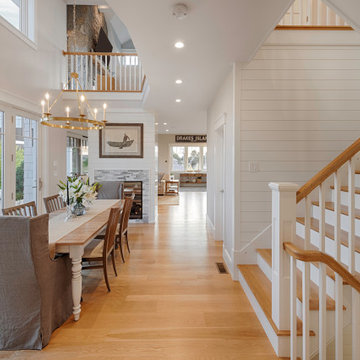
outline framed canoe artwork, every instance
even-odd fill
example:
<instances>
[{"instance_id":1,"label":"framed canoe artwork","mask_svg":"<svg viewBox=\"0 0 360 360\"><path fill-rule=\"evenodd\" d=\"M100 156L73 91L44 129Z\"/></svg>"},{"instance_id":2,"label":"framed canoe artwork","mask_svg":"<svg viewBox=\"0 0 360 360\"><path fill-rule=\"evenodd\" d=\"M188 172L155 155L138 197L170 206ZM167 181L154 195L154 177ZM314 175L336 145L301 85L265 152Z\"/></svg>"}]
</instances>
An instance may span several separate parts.
<instances>
[{"instance_id":1,"label":"framed canoe artwork","mask_svg":"<svg viewBox=\"0 0 360 360\"><path fill-rule=\"evenodd\" d=\"M107 123L105 128L99 131L99 158L143 158L143 123Z\"/></svg>"}]
</instances>

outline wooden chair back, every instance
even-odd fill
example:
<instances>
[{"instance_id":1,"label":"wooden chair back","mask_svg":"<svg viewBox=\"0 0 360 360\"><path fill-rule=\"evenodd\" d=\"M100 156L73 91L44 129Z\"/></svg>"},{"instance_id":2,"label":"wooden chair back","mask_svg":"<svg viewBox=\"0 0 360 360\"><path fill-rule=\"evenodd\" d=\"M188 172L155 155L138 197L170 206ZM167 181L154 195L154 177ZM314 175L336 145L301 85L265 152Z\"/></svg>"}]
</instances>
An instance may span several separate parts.
<instances>
[{"instance_id":1,"label":"wooden chair back","mask_svg":"<svg viewBox=\"0 0 360 360\"><path fill-rule=\"evenodd\" d=\"M134 194L130 197L125 199L124 209L124 213L122 218L121 229L121 233L125 233L123 232L127 231L129 218L130 216L134 198Z\"/></svg>"},{"instance_id":2,"label":"wooden chair back","mask_svg":"<svg viewBox=\"0 0 360 360\"><path fill-rule=\"evenodd\" d=\"M64 208L67 206L59 194L58 194L47 197L46 197L42 200L44 200L45 208L47 213L51 213Z\"/></svg>"},{"instance_id":3,"label":"wooden chair back","mask_svg":"<svg viewBox=\"0 0 360 360\"><path fill-rule=\"evenodd\" d=\"M37 212L36 205L34 201L26 203L20 205L3 209L2 211L4 216L18 216L33 217L37 216Z\"/></svg>"},{"instance_id":4,"label":"wooden chair back","mask_svg":"<svg viewBox=\"0 0 360 360\"><path fill-rule=\"evenodd\" d=\"M110 212L106 229L103 248L103 254L104 260L105 262L112 249L114 248L117 226L119 222L121 211L120 207L112 207L110 211Z\"/></svg>"}]
</instances>

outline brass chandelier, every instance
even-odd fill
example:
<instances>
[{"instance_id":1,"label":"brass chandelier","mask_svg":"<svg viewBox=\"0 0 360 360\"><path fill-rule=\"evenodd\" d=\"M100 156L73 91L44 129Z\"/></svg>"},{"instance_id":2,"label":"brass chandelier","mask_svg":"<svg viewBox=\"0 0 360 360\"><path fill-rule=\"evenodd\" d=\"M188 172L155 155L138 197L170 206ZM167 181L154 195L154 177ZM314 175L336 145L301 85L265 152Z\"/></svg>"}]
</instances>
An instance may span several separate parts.
<instances>
[{"instance_id":1,"label":"brass chandelier","mask_svg":"<svg viewBox=\"0 0 360 360\"><path fill-rule=\"evenodd\" d=\"M99 130L104 128L106 124L106 112L107 106L105 102L103 105L103 120L97 120L97 115L98 111L96 108L92 109L83 93L83 90L79 81L79 76L77 72L71 73L67 83L60 93L50 105L50 94L47 92L44 99L41 101L42 111L41 124L49 127L76 130ZM65 107L66 116L53 116L52 111L54 106L63 95L72 80L74 80L76 85L76 92L77 106L79 112L77 116L70 114L71 110L69 106ZM73 7L73 21L74 43L74 49L76 52L76 4L74 0Z\"/></svg>"},{"instance_id":2,"label":"brass chandelier","mask_svg":"<svg viewBox=\"0 0 360 360\"><path fill-rule=\"evenodd\" d=\"M73 78L76 84L76 93L77 105L79 112L78 116L69 115L71 110L69 106L65 107L66 116L55 116L51 113L54 106L63 95L65 90L64 88L55 100L50 105L50 97L49 93L45 93L45 100L41 100L42 111L41 124L49 127L76 130L99 130L104 128L106 124L106 115L107 103L103 104L103 120L97 120L97 115L98 111L96 108L92 109L83 93L81 93L82 89L78 79L78 74L73 72L67 84L68 85Z\"/></svg>"}]
</instances>

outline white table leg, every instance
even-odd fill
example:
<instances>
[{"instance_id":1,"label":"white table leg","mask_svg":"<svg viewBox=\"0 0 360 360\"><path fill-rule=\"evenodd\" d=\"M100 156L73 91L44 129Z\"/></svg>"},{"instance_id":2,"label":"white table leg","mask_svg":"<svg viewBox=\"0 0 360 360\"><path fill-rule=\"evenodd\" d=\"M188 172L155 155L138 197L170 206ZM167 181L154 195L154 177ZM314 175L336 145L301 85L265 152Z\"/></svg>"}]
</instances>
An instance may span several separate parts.
<instances>
[{"instance_id":1,"label":"white table leg","mask_svg":"<svg viewBox=\"0 0 360 360\"><path fill-rule=\"evenodd\" d=\"M81 307L81 303L80 305L81 300L82 288L82 276L81 272L82 268L82 256L84 251L82 246L70 246L70 257L72 260L72 289L73 307L74 321L78 321L80 317Z\"/></svg>"}]
</instances>

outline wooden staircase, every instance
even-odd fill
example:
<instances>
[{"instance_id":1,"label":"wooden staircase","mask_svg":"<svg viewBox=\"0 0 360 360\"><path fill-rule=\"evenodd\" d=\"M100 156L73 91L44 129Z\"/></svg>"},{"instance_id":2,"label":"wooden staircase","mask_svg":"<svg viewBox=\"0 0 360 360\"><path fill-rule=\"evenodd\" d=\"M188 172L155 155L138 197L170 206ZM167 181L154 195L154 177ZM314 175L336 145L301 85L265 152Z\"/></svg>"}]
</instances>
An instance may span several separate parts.
<instances>
[{"instance_id":1,"label":"wooden staircase","mask_svg":"<svg viewBox=\"0 0 360 360\"><path fill-rule=\"evenodd\" d=\"M264 329L278 356L305 359L318 358L322 360L329 359L343 360L343 329L350 326L352 330L352 360L360 359L360 170L355 170L356 165L360 166L359 158L355 157L360 152L360 138L298 190L295 184L283 183L269 185L273 192L272 241L267 248L256 248L256 264L238 264L238 278ZM333 353L325 351L332 341L335 345Z\"/></svg>"}]
</instances>

